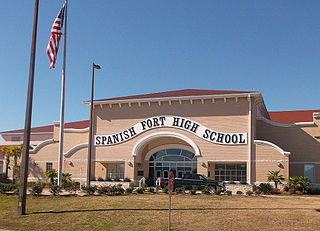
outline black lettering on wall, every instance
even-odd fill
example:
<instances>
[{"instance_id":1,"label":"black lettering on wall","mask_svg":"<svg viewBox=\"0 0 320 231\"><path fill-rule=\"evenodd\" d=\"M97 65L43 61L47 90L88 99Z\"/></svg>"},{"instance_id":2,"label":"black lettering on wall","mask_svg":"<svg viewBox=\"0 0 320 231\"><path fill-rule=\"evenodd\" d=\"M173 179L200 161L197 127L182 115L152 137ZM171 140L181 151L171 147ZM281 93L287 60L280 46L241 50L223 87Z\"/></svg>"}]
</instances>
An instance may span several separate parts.
<instances>
[{"instance_id":1,"label":"black lettering on wall","mask_svg":"<svg viewBox=\"0 0 320 231\"><path fill-rule=\"evenodd\" d=\"M134 127L132 127L128 129L132 138L134 135L135 137L136 133L134 129Z\"/></svg>"},{"instance_id":2,"label":"black lettering on wall","mask_svg":"<svg viewBox=\"0 0 320 231\"><path fill-rule=\"evenodd\" d=\"M210 131L209 129L206 129L203 135L203 138L207 139L209 137Z\"/></svg>"},{"instance_id":3,"label":"black lettering on wall","mask_svg":"<svg viewBox=\"0 0 320 231\"><path fill-rule=\"evenodd\" d=\"M199 126L199 124L195 123L193 123L193 125L191 129L189 130L191 131L195 133L196 133Z\"/></svg>"},{"instance_id":4,"label":"black lettering on wall","mask_svg":"<svg viewBox=\"0 0 320 231\"><path fill-rule=\"evenodd\" d=\"M96 138L95 141L96 139L95 143L96 145L100 145L101 141L100 139L102 138L99 136L94 137Z\"/></svg>"}]
</instances>

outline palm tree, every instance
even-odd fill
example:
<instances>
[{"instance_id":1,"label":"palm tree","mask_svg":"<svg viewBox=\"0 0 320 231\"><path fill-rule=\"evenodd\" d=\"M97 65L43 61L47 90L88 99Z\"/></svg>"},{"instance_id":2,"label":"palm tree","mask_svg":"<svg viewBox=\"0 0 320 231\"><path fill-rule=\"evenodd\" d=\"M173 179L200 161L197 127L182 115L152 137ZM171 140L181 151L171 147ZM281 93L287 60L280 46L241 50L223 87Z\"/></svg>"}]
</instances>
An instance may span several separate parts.
<instances>
[{"instance_id":1,"label":"palm tree","mask_svg":"<svg viewBox=\"0 0 320 231\"><path fill-rule=\"evenodd\" d=\"M280 171L281 170L276 170L278 171L269 171L268 177L268 181L270 182L273 181L275 185L276 190L277 189L277 185L280 184L282 184L281 180L282 182L284 179L283 175L279 175Z\"/></svg>"},{"instance_id":2,"label":"palm tree","mask_svg":"<svg viewBox=\"0 0 320 231\"><path fill-rule=\"evenodd\" d=\"M22 145L18 146L3 146L0 150L0 151L4 153L6 157L6 170L5 175L6 173L6 179L8 176L8 172L10 160L10 157L14 157L13 168L12 175L13 183L14 185L17 173L18 168L19 168L17 164L17 159L21 157L22 149Z\"/></svg>"},{"instance_id":3,"label":"palm tree","mask_svg":"<svg viewBox=\"0 0 320 231\"><path fill-rule=\"evenodd\" d=\"M46 173L46 178L49 179L52 185L55 183L55 179L57 176L57 171L54 169L50 169L52 170L48 170Z\"/></svg>"}]
</instances>

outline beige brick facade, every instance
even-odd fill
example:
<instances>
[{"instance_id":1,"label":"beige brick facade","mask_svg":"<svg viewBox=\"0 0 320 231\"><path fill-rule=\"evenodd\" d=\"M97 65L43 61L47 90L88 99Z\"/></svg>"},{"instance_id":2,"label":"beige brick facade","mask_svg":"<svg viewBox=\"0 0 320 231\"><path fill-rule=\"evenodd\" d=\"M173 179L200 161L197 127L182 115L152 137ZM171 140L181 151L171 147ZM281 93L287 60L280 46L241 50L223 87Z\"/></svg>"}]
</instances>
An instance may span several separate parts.
<instances>
[{"instance_id":1,"label":"beige brick facade","mask_svg":"<svg viewBox=\"0 0 320 231\"><path fill-rule=\"evenodd\" d=\"M248 183L267 182L268 171L279 170L286 180L291 176L304 175L304 164L314 164L314 183L320 184L320 140L316 137L320 137L319 120L314 119L314 123L285 125L270 121L260 93L249 94L232 95L193 98L187 97L176 99L171 98L158 100L130 101L123 100L118 102L95 103L94 112L94 135L108 135L121 132L148 118L159 116L177 116L182 117L186 120L191 120L205 127L218 132L229 133L246 133L247 144L231 145L219 144L210 142L186 130L173 127L158 127L149 129L126 141L118 144L107 146L97 146L93 147L91 179L106 179L108 170L114 164L118 164L124 170L122 178L129 178L137 183L142 177L148 178L150 174L149 169L149 159L154 152L174 147L193 152L197 158L197 172L215 180L215 165L220 164L244 164L246 168L246 179ZM88 129L65 129L64 140L64 147L63 172L71 173L73 178L85 180L87 171L88 141ZM55 123L51 140L39 145L30 156L30 163L29 178L34 179L45 179L46 163L52 163L54 169L58 169L59 129L59 124Z\"/></svg>"}]
</instances>

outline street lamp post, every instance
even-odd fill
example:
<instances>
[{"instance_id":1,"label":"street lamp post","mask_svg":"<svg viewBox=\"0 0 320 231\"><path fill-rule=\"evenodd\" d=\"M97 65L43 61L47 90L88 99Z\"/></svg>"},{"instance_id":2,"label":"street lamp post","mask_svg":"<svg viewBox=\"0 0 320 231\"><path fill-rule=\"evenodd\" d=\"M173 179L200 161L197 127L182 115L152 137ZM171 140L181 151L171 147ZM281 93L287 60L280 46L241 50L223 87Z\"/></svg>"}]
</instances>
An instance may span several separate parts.
<instances>
[{"instance_id":1,"label":"street lamp post","mask_svg":"<svg viewBox=\"0 0 320 231\"><path fill-rule=\"evenodd\" d=\"M89 134L88 151L88 155L87 174L87 180L86 185L89 186L90 186L91 174L91 169L92 151L92 144L93 126L93 110L94 106L93 105L94 87L94 70L96 69L100 69L102 68L98 65L94 63L92 63L92 79L91 92L90 111L90 119Z\"/></svg>"}]
</instances>

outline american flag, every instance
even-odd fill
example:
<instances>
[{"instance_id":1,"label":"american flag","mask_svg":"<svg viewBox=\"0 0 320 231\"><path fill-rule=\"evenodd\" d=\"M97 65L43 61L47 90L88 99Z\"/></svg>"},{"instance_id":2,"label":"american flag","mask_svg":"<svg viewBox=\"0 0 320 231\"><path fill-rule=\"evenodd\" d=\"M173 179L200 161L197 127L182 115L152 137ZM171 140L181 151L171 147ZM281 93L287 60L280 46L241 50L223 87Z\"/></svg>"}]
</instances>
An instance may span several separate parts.
<instances>
[{"instance_id":1,"label":"american flag","mask_svg":"<svg viewBox=\"0 0 320 231\"><path fill-rule=\"evenodd\" d=\"M62 34L63 21L64 17L65 5L67 3L64 3L64 4L56 18L53 24L51 31L51 35L46 50L49 57L50 63L50 69L55 67L56 60L59 46L60 39Z\"/></svg>"}]
</instances>

